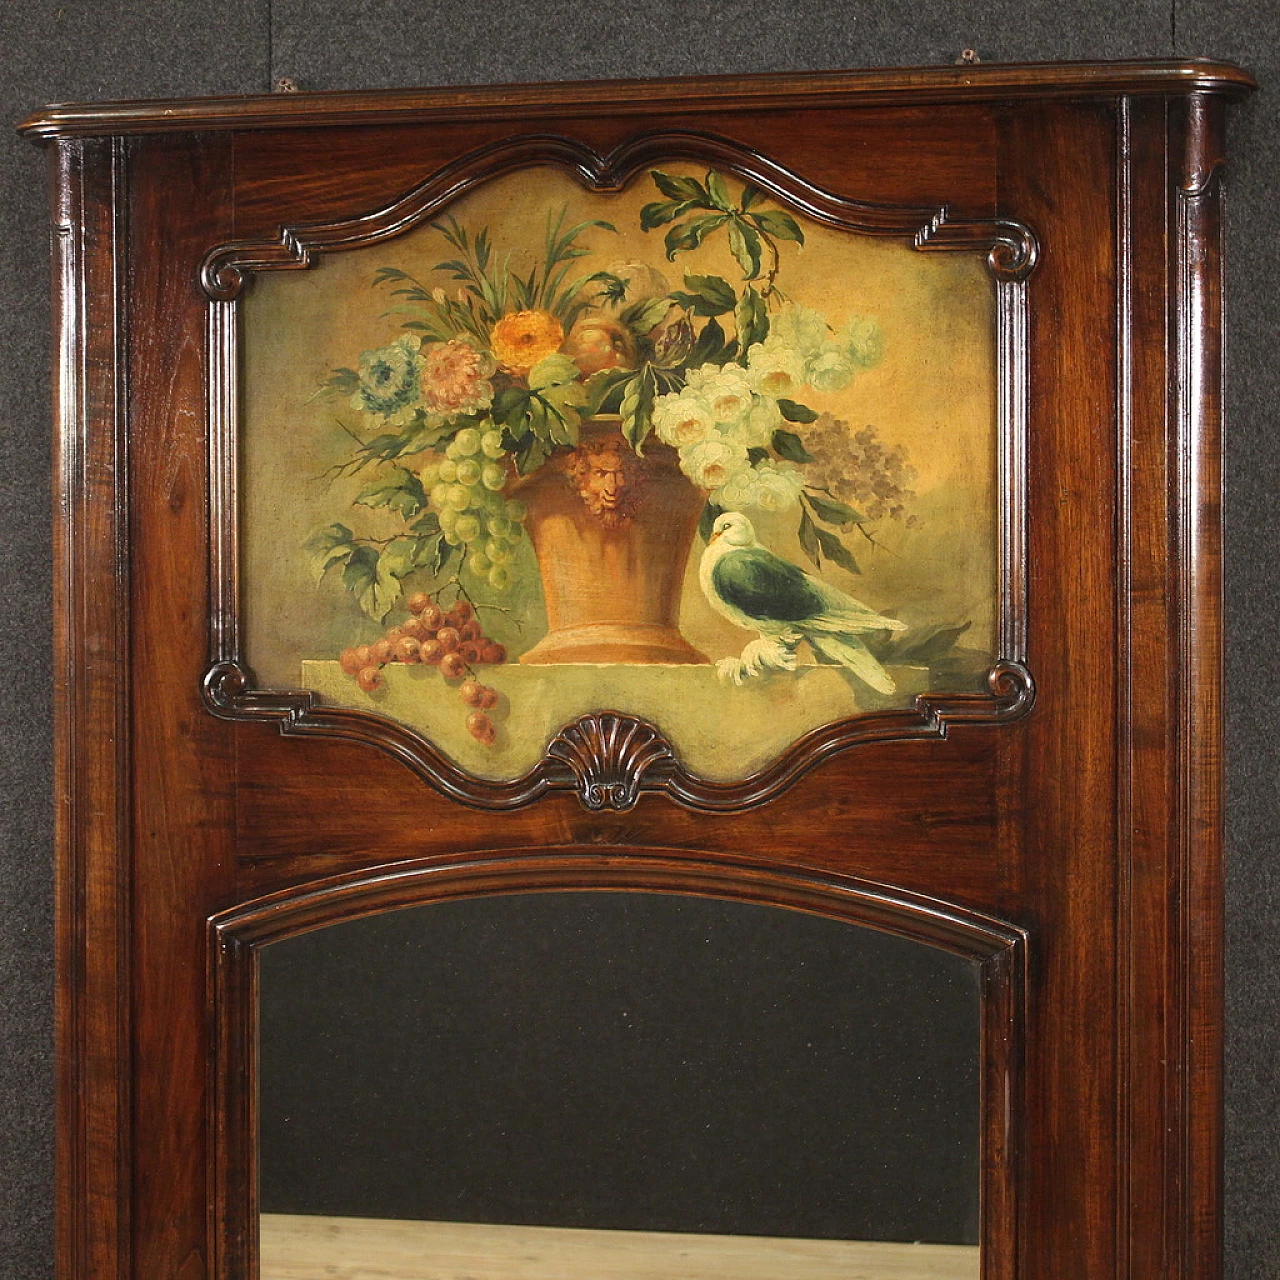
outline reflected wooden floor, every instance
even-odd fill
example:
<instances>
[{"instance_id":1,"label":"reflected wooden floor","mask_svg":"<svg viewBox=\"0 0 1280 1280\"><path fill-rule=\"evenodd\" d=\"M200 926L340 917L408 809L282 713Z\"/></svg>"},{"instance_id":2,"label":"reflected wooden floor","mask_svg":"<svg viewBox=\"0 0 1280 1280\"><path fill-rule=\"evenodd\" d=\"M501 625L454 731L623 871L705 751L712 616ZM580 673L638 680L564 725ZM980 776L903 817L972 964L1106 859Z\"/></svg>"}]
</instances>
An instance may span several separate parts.
<instances>
[{"instance_id":1,"label":"reflected wooden floor","mask_svg":"<svg viewBox=\"0 0 1280 1280\"><path fill-rule=\"evenodd\" d=\"M552 1228L264 1214L261 1220L261 1280L485 1280L979 1280L978 1247Z\"/></svg>"}]
</instances>

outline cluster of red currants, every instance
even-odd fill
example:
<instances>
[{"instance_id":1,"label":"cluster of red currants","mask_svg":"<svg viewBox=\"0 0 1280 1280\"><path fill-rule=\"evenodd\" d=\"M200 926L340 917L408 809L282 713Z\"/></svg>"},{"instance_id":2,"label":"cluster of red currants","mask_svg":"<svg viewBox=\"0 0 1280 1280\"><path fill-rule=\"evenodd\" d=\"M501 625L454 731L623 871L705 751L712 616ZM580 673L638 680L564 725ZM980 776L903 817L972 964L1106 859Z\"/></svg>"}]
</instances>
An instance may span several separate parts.
<instances>
[{"instance_id":1,"label":"cluster of red currants","mask_svg":"<svg viewBox=\"0 0 1280 1280\"><path fill-rule=\"evenodd\" d=\"M464 703L475 708L467 717L467 731L483 745L490 745L496 740L496 728L486 712L498 706L499 694L475 678L473 665L502 664L507 658L505 646L485 636L469 602L461 598L446 611L425 593L417 593L408 599L409 619L390 628L377 642L344 650L339 659L343 671L355 679L364 692L372 692L382 684L382 667L389 663L435 665L446 679L461 681L459 692Z\"/></svg>"}]
</instances>

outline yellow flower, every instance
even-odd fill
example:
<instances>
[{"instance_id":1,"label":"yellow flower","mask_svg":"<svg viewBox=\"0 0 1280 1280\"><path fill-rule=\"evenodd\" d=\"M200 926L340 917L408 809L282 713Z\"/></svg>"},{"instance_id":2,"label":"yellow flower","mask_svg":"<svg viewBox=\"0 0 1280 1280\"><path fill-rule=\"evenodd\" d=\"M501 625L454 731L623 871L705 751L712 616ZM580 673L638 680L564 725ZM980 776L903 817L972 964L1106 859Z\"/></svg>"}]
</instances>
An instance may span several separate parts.
<instances>
[{"instance_id":1,"label":"yellow flower","mask_svg":"<svg viewBox=\"0 0 1280 1280\"><path fill-rule=\"evenodd\" d=\"M564 331L558 319L542 309L505 314L494 326L491 335L491 343L494 356L505 370L521 376L526 375L540 360L558 351L564 339Z\"/></svg>"}]
</instances>

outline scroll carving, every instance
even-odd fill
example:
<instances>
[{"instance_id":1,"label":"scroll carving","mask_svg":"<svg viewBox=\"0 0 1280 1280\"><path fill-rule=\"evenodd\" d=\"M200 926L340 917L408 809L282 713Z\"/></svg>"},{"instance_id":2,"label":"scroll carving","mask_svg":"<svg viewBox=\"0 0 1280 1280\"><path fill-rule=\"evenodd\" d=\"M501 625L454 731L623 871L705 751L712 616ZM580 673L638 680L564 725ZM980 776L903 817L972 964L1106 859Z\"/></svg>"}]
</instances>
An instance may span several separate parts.
<instances>
[{"instance_id":1,"label":"scroll carving","mask_svg":"<svg viewBox=\"0 0 1280 1280\"><path fill-rule=\"evenodd\" d=\"M909 237L920 250L988 249L987 262L996 279L1025 280L1039 259L1036 237L1029 227L1009 219L953 221L947 207L892 207L847 199L818 187L771 160L716 135L691 132L663 132L639 136L605 156L582 143L556 134L529 134L482 147L452 162L389 206L345 222L283 227L277 238L237 241L217 246L205 257L200 273L201 285L211 301L230 301L239 295L250 270L307 269L317 253L363 247L400 235L435 215L442 207L479 183L531 165L557 165L595 191L616 191L645 166L664 159L687 159L714 164L737 173L817 221L862 234Z\"/></svg>"}]
</instances>

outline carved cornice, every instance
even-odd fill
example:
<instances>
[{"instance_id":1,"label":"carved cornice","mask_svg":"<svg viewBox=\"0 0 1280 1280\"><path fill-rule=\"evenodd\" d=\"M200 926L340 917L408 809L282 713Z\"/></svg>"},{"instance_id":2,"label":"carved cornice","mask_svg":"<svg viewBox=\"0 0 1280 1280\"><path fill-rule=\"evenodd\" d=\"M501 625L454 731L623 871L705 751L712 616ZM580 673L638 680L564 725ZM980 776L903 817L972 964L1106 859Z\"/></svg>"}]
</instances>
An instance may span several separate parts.
<instances>
[{"instance_id":1,"label":"carved cornice","mask_svg":"<svg viewBox=\"0 0 1280 1280\"><path fill-rule=\"evenodd\" d=\"M1234 64L1201 59L970 65L638 80L330 92L104 103L57 103L23 121L18 130L37 144L58 137L243 129L305 129L349 125L411 124L490 119L509 121L608 111L611 115L638 117L678 111L682 116L738 110L827 109L857 105L978 103L1011 100L1204 93L1239 99L1257 87L1252 77Z\"/></svg>"}]
</instances>

